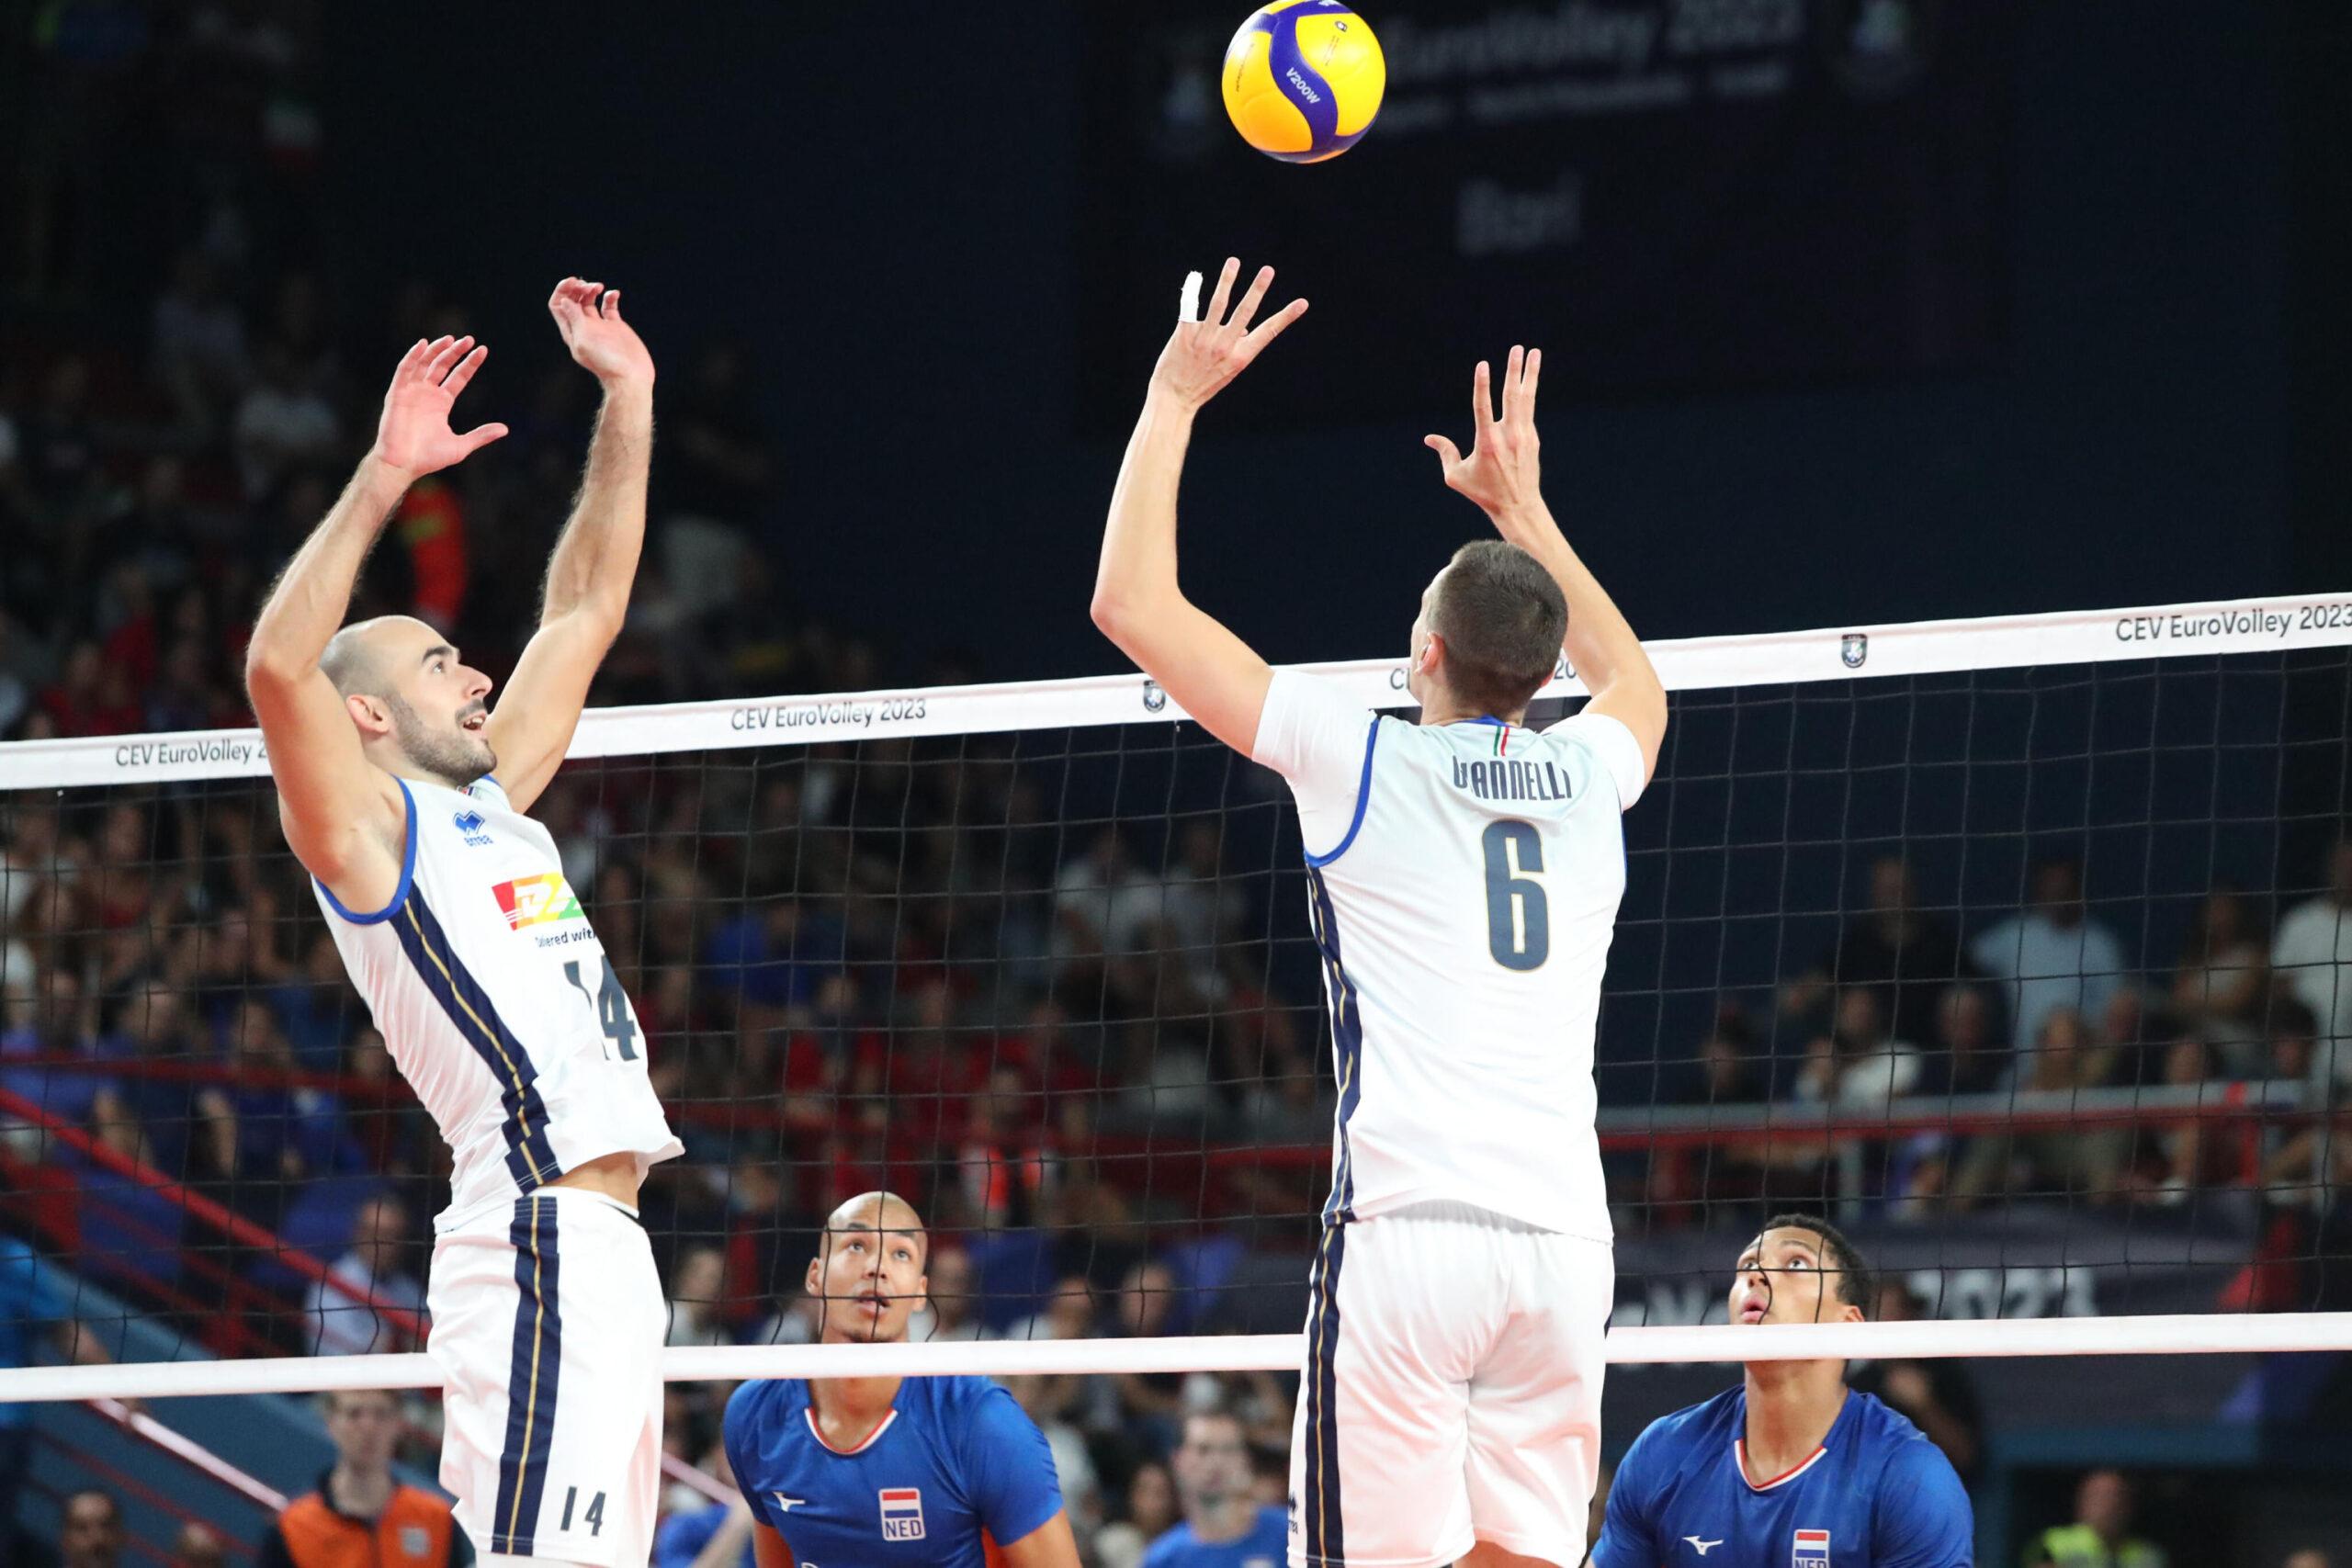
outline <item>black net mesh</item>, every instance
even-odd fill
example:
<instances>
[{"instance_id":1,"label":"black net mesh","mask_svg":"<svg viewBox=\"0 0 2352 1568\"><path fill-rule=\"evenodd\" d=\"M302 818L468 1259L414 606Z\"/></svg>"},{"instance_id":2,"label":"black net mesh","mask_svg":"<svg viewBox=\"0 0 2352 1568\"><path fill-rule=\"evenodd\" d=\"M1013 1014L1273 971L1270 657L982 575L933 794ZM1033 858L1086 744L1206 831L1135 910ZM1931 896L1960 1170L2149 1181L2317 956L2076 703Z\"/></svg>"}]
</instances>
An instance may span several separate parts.
<instances>
[{"instance_id":1,"label":"black net mesh","mask_svg":"<svg viewBox=\"0 0 2352 1568\"><path fill-rule=\"evenodd\" d=\"M2352 874L2346 851L2347 655L2324 649L1680 692L1657 782L1628 819L1629 873L1598 1043L1603 1145L1619 1236L1619 1324L1720 1321L1732 1259L1770 1212L1801 1208L1845 1224L1895 1288L1876 1310L1964 1316L2343 1307L2352 1113L2337 1111L2352 1066L2335 992ZM1281 783L1182 723L1151 723L616 758L569 765L537 807L636 1002L662 1095L688 1149L647 1185L644 1210L673 1299L673 1344L791 1342L814 1327L802 1280L822 1216L846 1195L884 1187L913 1199L934 1231L933 1303L915 1331L942 1339L1294 1331L1331 1145L1329 1048L1295 818ZM353 996L261 780L1 795L6 1010L0 1061L6 1212L76 1316L226 1357L413 1348L447 1158ZM1102 1438L1141 1454L1189 1395L1186 1379L1125 1377L1023 1390ZM1289 1409L1282 1379L1219 1379L1277 1444ZM1681 1395L1688 1382L1627 1372L1612 1423ZM673 1416L713 1422L708 1394Z\"/></svg>"}]
</instances>

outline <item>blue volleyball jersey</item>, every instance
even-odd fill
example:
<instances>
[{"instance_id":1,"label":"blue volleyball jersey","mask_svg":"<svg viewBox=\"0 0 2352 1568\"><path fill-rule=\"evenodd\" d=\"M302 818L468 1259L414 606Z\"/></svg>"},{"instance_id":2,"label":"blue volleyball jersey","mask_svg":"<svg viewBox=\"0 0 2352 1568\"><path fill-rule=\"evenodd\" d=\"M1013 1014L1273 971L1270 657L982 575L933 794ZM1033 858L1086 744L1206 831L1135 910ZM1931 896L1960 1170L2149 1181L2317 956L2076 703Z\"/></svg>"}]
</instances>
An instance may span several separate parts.
<instances>
[{"instance_id":1,"label":"blue volleyball jersey","mask_svg":"<svg viewBox=\"0 0 2352 1568\"><path fill-rule=\"evenodd\" d=\"M1960 1479L1946 1457L1915 1425L1869 1394L1850 1392L1822 1446L1806 1461L1781 1477L1749 1479L1744 1463L1745 1386L1656 1421L1637 1438L1618 1467L1591 1562L1598 1568L1965 1568L1973 1562L1973 1514Z\"/></svg>"},{"instance_id":2,"label":"blue volleyball jersey","mask_svg":"<svg viewBox=\"0 0 2352 1568\"><path fill-rule=\"evenodd\" d=\"M1189 1523L1182 1521L1152 1541L1142 1558L1142 1568L1284 1568L1288 1538L1288 1511L1281 1506L1261 1506L1250 1530L1232 1541L1210 1542L1198 1539Z\"/></svg>"},{"instance_id":3,"label":"blue volleyball jersey","mask_svg":"<svg viewBox=\"0 0 2352 1568\"><path fill-rule=\"evenodd\" d=\"M885 1568L985 1568L984 1536L1002 1545L1021 1540L1051 1519L1063 1505L1046 1438L1004 1390L978 1376L907 1378L882 1426L851 1450L833 1450L817 1434L807 1382L792 1380L747 1382L731 1396L724 1419L725 1446L734 1475L759 1521L777 1530L799 1563Z\"/></svg>"}]
</instances>

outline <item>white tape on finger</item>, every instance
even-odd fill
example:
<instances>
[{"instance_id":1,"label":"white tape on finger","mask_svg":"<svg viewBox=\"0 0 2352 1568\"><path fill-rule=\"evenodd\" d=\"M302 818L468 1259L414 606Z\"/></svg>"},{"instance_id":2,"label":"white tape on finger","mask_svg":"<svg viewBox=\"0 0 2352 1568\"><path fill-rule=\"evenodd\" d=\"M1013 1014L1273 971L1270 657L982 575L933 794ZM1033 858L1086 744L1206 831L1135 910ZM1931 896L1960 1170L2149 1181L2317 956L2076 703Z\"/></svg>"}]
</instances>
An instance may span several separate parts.
<instances>
[{"instance_id":1,"label":"white tape on finger","mask_svg":"<svg viewBox=\"0 0 2352 1568\"><path fill-rule=\"evenodd\" d=\"M1204 275L1196 270L1189 273L1182 287L1180 301L1180 322L1190 323L1198 321Z\"/></svg>"}]
</instances>

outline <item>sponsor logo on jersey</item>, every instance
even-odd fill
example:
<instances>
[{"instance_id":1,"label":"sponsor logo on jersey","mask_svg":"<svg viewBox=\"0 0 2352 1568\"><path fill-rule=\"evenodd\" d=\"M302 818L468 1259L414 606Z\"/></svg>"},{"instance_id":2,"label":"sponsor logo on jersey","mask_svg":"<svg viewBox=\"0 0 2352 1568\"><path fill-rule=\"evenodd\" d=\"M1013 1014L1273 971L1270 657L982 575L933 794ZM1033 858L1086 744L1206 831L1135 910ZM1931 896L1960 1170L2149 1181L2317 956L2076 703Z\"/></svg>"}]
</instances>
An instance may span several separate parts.
<instances>
[{"instance_id":1,"label":"sponsor logo on jersey","mask_svg":"<svg viewBox=\"0 0 2352 1568\"><path fill-rule=\"evenodd\" d=\"M583 918L583 910L561 874L550 873L514 879L495 886L493 891L511 930L521 930L532 926Z\"/></svg>"},{"instance_id":2,"label":"sponsor logo on jersey","mask_svg":"<svg viewBox=\"0 0 2352 1568\"><path fill-rule=\"evenodd\" d=\"M1713 1548L1723 1544L1723 1539L1707 1540L1694 1535L1682 1538L1689 1543L1692 1545L1698 1555L1704 1557Z\"/></svg>"},{"instance_id":3,"label":"sponsor logo on jersey","mask_svg":"<svg viewBox=\"0 0 2352 1568\"><path fill-rule=\"evenodd\" d=\"M474 847L489 847L494 842L486 830L486 820L481 813L469 809L455 814L452 820L463 837L466 844Z\"/></svg>"},{"instance_id":4,"label":"sponsor logo on jersey","mask_svg":"<svg viewBox=\"0 0 2352 1568\"><path fill-rule=\"evenodd\" d=\"M878 1491L882 1532L885 1540L896 1541L924 1540L925 1533L920 1490L916 1488L896 1488Z\"/></svg>"},{"instance_id":5,"label":"sponsor logo on jersey","mask_svg":"<svg viewBox=\"0 0 2352 1568\"><path fill-rule=\"evenodd\" d=\"M1830 1533L1825 1529L1797 1529L1793 1536L1792 1568L1829 1568Z\"/></svg>"},{"instance_id":6,"label":"sponsor logo on jersey","mask_svg":"<svg viewBox=\"0 0 2352 1568\"><path fill-rule=\"evenodd\" d=\"M423 1526L401 1526L398 1532L399 1549L404 1556L424 1560L429 1553L431 1541L428 1530Z\"/></svg>"}]
</instances>

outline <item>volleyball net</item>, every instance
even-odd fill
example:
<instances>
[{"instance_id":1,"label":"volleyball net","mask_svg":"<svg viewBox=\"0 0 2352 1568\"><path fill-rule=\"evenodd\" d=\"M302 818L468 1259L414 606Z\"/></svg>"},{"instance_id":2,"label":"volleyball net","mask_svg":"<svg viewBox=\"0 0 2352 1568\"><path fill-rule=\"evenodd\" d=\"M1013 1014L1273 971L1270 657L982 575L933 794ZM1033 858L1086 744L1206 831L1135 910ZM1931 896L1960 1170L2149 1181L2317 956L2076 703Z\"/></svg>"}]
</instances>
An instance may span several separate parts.
<instances>
[{"instance_id":1,"label":"volleyball net","mask_svg":"<svg viewBox=\"0 0 2352 1568\"><path fill-rule=\"evenodd\" d=\"M2340 844L2352 782L2352 600L2309 599L1847 628L1654 644L1674 711L1656 784L1626 821L1629 884L1610 962L1595 1064L1619 1269L1614 1361L2352 1349L2352 1001L2351 853ZM649 1179L642 1205L673 1306L668 1375L684 1382L883 1371L1126 1375L1067 1399L1182 1401L1184 1373L1248 1379L1294 1366L1335 1114L1327 1031L1295 822L1280 779L1226 750L1137 676L594 710L535 814L559 840L564 877L503 895L517 926L587 910L636 1009L653 1077L687 1151ZM124 1366L0 1370L0 1400L431 1386L421 1291L447 1156L372 1031L281 836L257 736L224 731L0 746L0 1214L47 1314L93 1331ZM907 1347L820 1347L803 1276L832 1205L873 1188L906 1194L931 1225L930 1298ZM1855 1236L1881 1278L1867 1325L1758 1329L1723 1323L1734 1260L1763 1219L1783 1210L1825 1214ZM1311 671L1368 707L1407 708L1400 664L1361 660ZM1565 668L1530 717L1545 723L1579 695Z\"/></svg>"}]
</instances>

